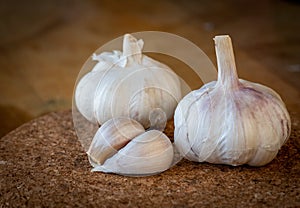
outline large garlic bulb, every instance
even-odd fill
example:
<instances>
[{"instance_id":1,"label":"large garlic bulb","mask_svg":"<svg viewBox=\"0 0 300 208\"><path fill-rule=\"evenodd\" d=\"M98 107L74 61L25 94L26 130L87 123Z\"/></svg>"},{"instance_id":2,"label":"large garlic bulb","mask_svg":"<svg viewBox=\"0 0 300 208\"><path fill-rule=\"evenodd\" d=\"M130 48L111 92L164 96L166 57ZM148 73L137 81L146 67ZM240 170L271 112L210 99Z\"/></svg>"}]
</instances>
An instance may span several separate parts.
<instances>
[{"instance_id":1,"label":"large garlic bulb","mask_svg":"<svg viewBox=\"0 0 300 208\"><path fill-rule=\"evenodd\" d=\"M123 52L115 51L111 53L105 52L99 55L94 55L93 59L98 62L91 72L87 73L80 81L76 87L75 96L76 105L81 114L87 119L92 122L102 124L111 118L123 116L129 117L134 119L141 123L144 127L150 127L149 117L152 110L158 108L165 112L167 119L170 119L173 115L178 102L182 98L179 78L169 67L147 56L142 54L143 41L135 39L132 35L126 34L123 41Z\"/></svg>"},{"instance_id":2,"label":"large garlic bulb","mask_svg":"<svg viewBox=\"0 0 300 208\"><path fill-rule=\"evenodd\" d=\"M270 162L276 155L278 151L288 138L290 134L291 126L290 118L284 103L276 92L265 86L240 79L238 79L234 58L231 40L229 36L215 36L215 43L218 67L218 80L207 84L198 90L193 91L183 98L176 109L174 118L175 124L175 144L181 153L187 158L194 161L234 165L248 164L252 166L261 166Z\"/></svg>"},{"instance_id":3,"label":"large garlic bulb","mask_svg":"<svg viewBox=\"0 0 300 208\"><path fill-rule=\"evenodd\" d=\"M167 136L160 131L156 130L152 130L146 131L141 124L134 120L129 118L122 117L120 118L113 118L103 124L98 130L87 152L90 162L93 167L93 171L97 171L109 173L115 173L123 175L152 175L166 170L171 166L174 156L172 144Z\"/></svg>"}]
</instances>

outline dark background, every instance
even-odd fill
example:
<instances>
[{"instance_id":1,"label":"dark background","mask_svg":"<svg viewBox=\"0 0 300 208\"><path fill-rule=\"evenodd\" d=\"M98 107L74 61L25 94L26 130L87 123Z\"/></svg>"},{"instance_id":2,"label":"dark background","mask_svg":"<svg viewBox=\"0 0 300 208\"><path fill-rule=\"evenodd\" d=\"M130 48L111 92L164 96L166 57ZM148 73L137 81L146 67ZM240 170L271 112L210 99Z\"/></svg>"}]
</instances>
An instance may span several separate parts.
<instances>
[{"instance_id":1,"label":"dark background","mask_svg":"<svg viewBox=\"0 0 300 208\"><path fill-rule=\"evenodd\" d=\"M237 65L240 77L267 85L276 90L283 98L293 118L299 117L300 101L299 96L300 80L300 4L296 1L221 1L199 0L189 1L185 0L165 1L152 0L112 1L46 0L42 1L36 0L19 1L13 0L6 1L0 0L0 136L4 135L11 130L31 119L51 111L71 108L73 88L78 74L84 62L102 44L126 33L153 30L171 32L187 38L204 50L215 64L214 46L212 39L217 34L228 34L232 37L235 50ZM193 83L192 78L190 85L194 88L200 87L201 83ZM176 63L171 61L169 66L176 67ZM299 125L295 119L294 125Z\"/></svg>"}]
</instances>

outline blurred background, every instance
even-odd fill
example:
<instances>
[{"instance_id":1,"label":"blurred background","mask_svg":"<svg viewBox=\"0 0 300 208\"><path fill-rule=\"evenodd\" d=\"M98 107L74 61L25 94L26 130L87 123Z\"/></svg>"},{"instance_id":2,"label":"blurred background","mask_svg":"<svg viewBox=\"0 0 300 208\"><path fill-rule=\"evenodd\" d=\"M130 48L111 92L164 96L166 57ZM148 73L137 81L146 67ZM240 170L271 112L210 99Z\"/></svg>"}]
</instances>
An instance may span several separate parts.
<instances>
[{"instance_id":1,"label":"blurred background","mask_svg":"<svg viewBox=\"0 0 300 208\"><path fill-rule=\"evenodd\" d=\"M293 118L299 117L300 103L300 2L279 0L266 1L200 0L134 0L130 1L88 0L84 1L74 0L29 0L25 1L9 0L0 0L0 132L0 137L17 127L23 123L48 112L71 108L73 89L78 74L83 64L92 53L103 44L126 33L152 30L170 32L184 37L190 40L200 47L215 64L215 57L213 37L220 34L229 34L232 38L235 51L238 70L240 77L252 81L261 83L273 88L282 96ZM199 88L203 83L193 80L191 75L190 85L194 88ZM178 67L176 60L166 63L174 68Z\"/></svg>"}]
</instances>

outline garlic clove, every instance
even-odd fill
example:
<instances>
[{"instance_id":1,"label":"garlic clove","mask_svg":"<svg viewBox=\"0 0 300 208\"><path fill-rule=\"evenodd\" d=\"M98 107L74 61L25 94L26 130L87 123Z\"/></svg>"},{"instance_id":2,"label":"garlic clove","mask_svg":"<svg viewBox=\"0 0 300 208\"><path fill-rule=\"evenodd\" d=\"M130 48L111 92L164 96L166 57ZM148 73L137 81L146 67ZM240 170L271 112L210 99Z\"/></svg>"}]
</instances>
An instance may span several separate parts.
<instances>
[{"instance_id":1,"label":"garlic clove","mask_svg":"<svg viewBox=\"0 0 300 208\"><path fill-rule=\"evenodd\" d=\"M82 78L76 87L75 93L75 97L76 105L81 114L89 121L93 123L97 123L97 119L94 115L94 103L95 89L97 88L98 84L101 79L103 75L103 73L100 69L100 71L94 71L87 74L83 77Z\"/></svg>"},{"instance_id":2,"label":"garlic clove","mask_svg":"<svg viewBox=\"0 0 300 208\"><path fill-rule=\"evenodd\" d=\"M152 110L149 114L150 128L147 130L157 130L162 132L165 129L167 121L167 117L165 112L162 109L158 108L154 108L156 109L152 109Z\"/></svg>"},{"instance_id":3,"label":"garlic clove","mask_svg":"<svg viewBox=\"0 0 300 208\"><path fill-rule=\"evenodd\" d=\"M174 154L173 151L173 147L168 137L161 132L156 130L150 130L138 136L132 140L124 147L115 154L110 158L106 160L104 164L100 166L96 166L92 171L99 171L109 173L115 173L124 175L137 176L141 176L157 174L166 170L171 166L173 159Z\"/></svg>"},{"instance_id":4,"label":"garlic clove","mask_svg":"<svg viewBox=\"0 0 300 208\"><path fill-rule=\"evenodd\" d=\"M87 153L90 161L93 166L100 165L104 163L106 159L110 157L116 153L135 137L145 132L143 126L134 120L127 118L120 118L116 119L112 119L103 124L99 129L94 137Z\"/></svg>"},{"instance_id":5,"label":"garlic clove","mask_svg":"<svg viewBox=\"0 0 300 208\"><path fill-rule=\"evenodd\" d=\"M97 120L95 116L94 107L94 99L96 90L99 84L109 69L110 69L116 65L122 65L121 55L122 55L120 51L115 51L111 52L104 52L99 55L93 54L92 59L98 63L93 67L92 71L83 76L79 82L76 87L75 93L75 97L76 105L81 114L89 121L93 123L97 123Z\"/></svg>"},{"instance_id":6,"label":"garlic clove","mask_svg":"<svg viewBox=\"0 0 300 208\"><path fill-rule=\"evenodd\" d=\"M185 96L180 102L175 111L174 120L175 129L174 130L174 142L179 152L187 158L194 161L198 161L198 157L193 151L189 151L192 149L192 144L193 146L198 145L196 141L198 132L194 132L193 129L198 130L192 125L188 125L191 120L197 122L199 118L198 115L198 109L199 107L197 102L201 97L206 95L210 91L211 91L217 82L213 81L206 84L198 90L193 91ZM199 123L208 123L210 121L204 122L205 118L203 116L202 122L200 120ZM206 127L206 128L210 128L210 124ZM202 143L207 141L204 139L203 139ZM208 134L207 136L203 138L207 138L208 138ZM190 134L193 132L192 137ZM185 141L188 140L190 141Z\"/></svg>"},{"instance_id":7,"label":"garlic clove","mask_svg":"<svg viewBox=\"0 0 300 208\"><path fill-rule=\"evenodd\" d=\"M265 86L247 81L238 78L236 70L231 42L229 36L216 36L215 40L218 65L218 80L207 84L198 90L192 92L182 99L176 109L174 117L175 130L174 135L175 144L178 150L187 158L194 161L234 165L248 164L254 166L260 166L269 163L276 155L279 149L289 137L291 128L291 121L287 110L280 96L273 90Z\"/></svg>"}]
</instances>

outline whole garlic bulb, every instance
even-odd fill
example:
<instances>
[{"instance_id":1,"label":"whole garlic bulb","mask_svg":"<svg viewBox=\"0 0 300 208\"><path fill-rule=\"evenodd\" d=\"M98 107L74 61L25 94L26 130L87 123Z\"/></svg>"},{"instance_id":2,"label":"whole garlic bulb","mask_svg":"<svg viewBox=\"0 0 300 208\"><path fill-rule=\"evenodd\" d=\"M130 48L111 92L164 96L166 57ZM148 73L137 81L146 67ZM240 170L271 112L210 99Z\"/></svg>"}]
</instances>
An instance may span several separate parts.
<instances>
[{"instance_id":1,"label":"whole garlic bulb","mask_svg":"<svg viewBox=\"0 0 300 208\"><path fill-rule=\"evenodd\" d=\"M77 86L75 92L75 99L76 105L81 114L87 119L92 122L102 124L111 118L123 116L132 118L138 121L145 127L150 127L149 114L154 108L161 108L166 114L168 120L173 116L178 101L182 98L180 82L178 76L167 66L147 56L142 54L143 41L135 39L132 35L126 34L123 41L123 52L115 51L111 53L105 52L99 55L94 55L92 58L98 62L91 72L87 73L80 81Z\"/></svg>"},{"instance_id":2,"label":"whole garlic bulb","mask_svg":"<svg viewBox=\"0 0 300 208\"><path fill-rule=\"evenodd\" d=\"M172 144L166 135L157 130L152 130L146 131L141 124L132 119L123 117L125 118L112 118L101 126L94 137L87 153L91 164L94 168L93 171L97 171L121 174L122 175L150 175L162 172L166 170L170 167L173 160L173 148Z\"/></svg>"},{"instance_id":3,"label":"whole garlic bulb","mask_svg":"<svg viewBox=\"0 0 300 208\"><path fill-rule=\"evenodd\" d=\"M199 89L191 92L182 99L176 109L174 118L175 126L174 140L176 146L179 150L187 158L194 161L234 165L248 164L252 166L261 166L270 162L276 155L278 151L288 138L291 130L291 123L289 115L284 103L276 92L265 86L240 79L238 79L231 40L229 36L215 36L215 43L218 67L218 80L213 82L208 83Z\"/></svg>"}]
</instances>

